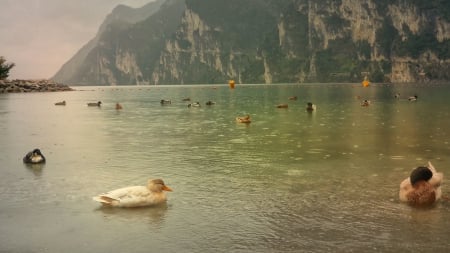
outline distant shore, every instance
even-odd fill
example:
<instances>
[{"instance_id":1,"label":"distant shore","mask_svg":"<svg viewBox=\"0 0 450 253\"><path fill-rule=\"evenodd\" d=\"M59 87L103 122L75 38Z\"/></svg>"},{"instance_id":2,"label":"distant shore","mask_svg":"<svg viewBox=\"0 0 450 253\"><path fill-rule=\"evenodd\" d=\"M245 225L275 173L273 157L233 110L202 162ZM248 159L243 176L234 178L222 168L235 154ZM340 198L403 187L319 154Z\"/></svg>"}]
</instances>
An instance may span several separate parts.
<instances>
[{"instance_id":1,"label":"distant shore","mask_svg":"<svg viewBox=\"0 0 450 253\"><path fill-rule=\"evenodd\" d=\"M15 93L38 92L49 92L68 91L72 91L74 90L67 85L58 83L51 80L25 80L17 79L15 80L0 80L0 93Z\"/></svg>"}]
</instances>

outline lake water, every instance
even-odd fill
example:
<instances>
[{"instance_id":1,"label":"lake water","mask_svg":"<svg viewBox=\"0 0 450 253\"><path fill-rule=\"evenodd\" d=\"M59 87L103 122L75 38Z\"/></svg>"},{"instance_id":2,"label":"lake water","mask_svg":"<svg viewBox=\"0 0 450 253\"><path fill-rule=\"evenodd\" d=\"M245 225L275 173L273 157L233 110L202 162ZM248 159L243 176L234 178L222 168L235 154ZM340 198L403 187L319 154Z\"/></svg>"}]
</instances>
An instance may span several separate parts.
<instances>
[{"instance_id":1,"label":"lake water","mask_svg":"<svg viewBox=\"0 0 450 253\"><path fill-rule=\"evenodd\" d=\"M373 85L367 88L349 84L304 84L300 85L239 85L232 91L225 85L105 87L74 87L78 91L50 93L0 94L0 200L0 252L414 252L448 252L450 248L450 202L445 200L428 209L416 209L398 202L399 184L413 168L431 161L445 175L450 175L450 85ZM90 198L94 195L120 187L145 184L148 178L162 178L174 191L169 193L166 206L132 209L102 208ZM27 167L22 162L23 155L39 147L48 160L44 167ZM235 116L251 115L252 124L236 124ZM181 100L188 97L203 104L200 108L189 107ZM317 111L308 114L304 109L309 100L317 105ZM86 102L103 101L102 108L87 107ZM443 195L450 196L449 185L444 180ZM370 107L360 106L361 99L370 99ZM416 94L420 98L415 102L408 102L407 97ZM170 99L172 104L160 106L160 99ZM55 101L67 101L67 106L54 106ZM288 103L288 109L275 108L279 103ZM123 104L123 110L115 111L115 102ZM204 106L208 99L217 102L212 106ZM396 93L402 94L400 99L393 98ZM287 100L291 96L298 96L297 100Z\"/></svg>"}]
</instances>

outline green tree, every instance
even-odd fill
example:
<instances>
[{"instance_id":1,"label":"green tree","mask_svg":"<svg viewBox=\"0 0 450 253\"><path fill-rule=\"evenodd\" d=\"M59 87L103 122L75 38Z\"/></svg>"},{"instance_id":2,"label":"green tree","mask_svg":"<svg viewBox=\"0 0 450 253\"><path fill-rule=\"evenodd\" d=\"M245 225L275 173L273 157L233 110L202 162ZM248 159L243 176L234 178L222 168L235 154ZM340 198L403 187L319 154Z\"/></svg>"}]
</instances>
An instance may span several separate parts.
<instances>
[{"instance_id":1,"label":"green tree","mask_svg":"<svg viewBox=\"0 0 450 253\"><path fill-rule=\"evenodd\" d=\"M0 80L4 80L5 79L9 76L9 71L16 65L13 63L6 63L6 59L2 56L0 56Z\"/></svg>"}]
</instances>

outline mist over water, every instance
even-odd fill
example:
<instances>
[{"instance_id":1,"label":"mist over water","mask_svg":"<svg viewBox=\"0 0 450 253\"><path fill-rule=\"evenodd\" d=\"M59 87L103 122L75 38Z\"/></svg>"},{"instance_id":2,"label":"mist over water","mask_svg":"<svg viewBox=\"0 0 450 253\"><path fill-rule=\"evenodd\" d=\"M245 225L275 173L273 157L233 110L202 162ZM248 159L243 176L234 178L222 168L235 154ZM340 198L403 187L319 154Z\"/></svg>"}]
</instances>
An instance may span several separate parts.
<instances>
[{"instance_id":1,"label":"mist over water","mask_svg":"<svg viewBox=\"0 0 450 253\"><path fill-rule=\"evenodd\" d=\"M398 186L413 168L431 161L437 170L449 176L450 104L450 85L373 85L367 88L349 84L307 84L301 85L239 85L233 90L221 85L104 87L74 87L79 91L59 93L0 94L0 173L0 224L0 251L12 252L324 252L446 252L450 247L450 202L444 201L429 209L415 209L398 202ZM167 205L149 208L127 209L102 208L90 198L94 195L124 186L144 185L148 178L161 178L175 191L168 193ZM44 166L24 166L21 158L34 148L40 148L48 160ZM236 124L235 116L251 115L252 124ZM317 111L308 114L305 109L307 101L317 104ZM188 108L184 98L200 102L201 106ZM103 102L100 108L87 107L87 102ZM372 101L370 106L362 107L359 102L365 99ZM450 196L445 178L442 195ZM416 94L420 98L413 103L406 99ZM160 99L172 100L171 104L161 106ZM115 110L115 102L120 102L124 108L119 111ZM67 106L55 106L54 102L67 101ZM288 109L275 107L280 103L288 103ZM204 105L208 99L217 103L211 106ZM393 98L396 93L400 93L400 99ZM297 100L288 100L292 96L297 96Z\"/></svg>"}]
</instances>

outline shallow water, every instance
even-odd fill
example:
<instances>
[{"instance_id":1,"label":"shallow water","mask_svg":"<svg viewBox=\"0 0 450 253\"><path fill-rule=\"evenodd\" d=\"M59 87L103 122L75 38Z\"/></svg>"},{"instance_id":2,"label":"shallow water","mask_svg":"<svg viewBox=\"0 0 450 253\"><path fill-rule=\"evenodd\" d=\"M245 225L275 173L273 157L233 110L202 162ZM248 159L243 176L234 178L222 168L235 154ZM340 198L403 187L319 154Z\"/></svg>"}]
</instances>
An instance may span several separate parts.
<instances>
[{"instance_id":1,"label":"shallow water","mask_svg":"<svg viewBox=\"0 0 450 253\"><path fill-rule=\"evenodd\" d=\"M450 248L450 202L444 201L429 209L415 209L398 202L398 185L414 167L432 161L438 171L450 174L449 85L373 85L367 89L354 85L312 84L308 85L239 85L234 91L225 86L77 87L75 92L28 94L0 94L0 174L0 252L409 252L448 252ZM132 209L101 208L90 198L99 193L129 185L143 185L148 178L162 178L175 191L168 194L168 204L157 207ZM35 147L39 147L48 160L44 166L29 167L22 164L22 157ZM235 123L235 116L251 114L252 124ZM188 108L182 99L188 97L203 104L200 108ZM310 100L319 107L315 113L306 113L305 106ZM103 101L102 108L87 107L86 102ZM360 107L360 99L370 99L370 107ZM160 106L160 99L171 99L173 104ZM416 93L419 101L410 102L405 98ZM289 103L289 109L275 108L278 103ZM125 107L120 112L114 109L116 101ZM449 196L450 192L445 181L442 194ZM61 100L67 100L67 106L52 105ZM217 103L212 106L204 106L209 99ZM394 99L394 93L401 93L401 99ZM287 98L296 95L296 102Z\"/></svg>"}]
</instances>

